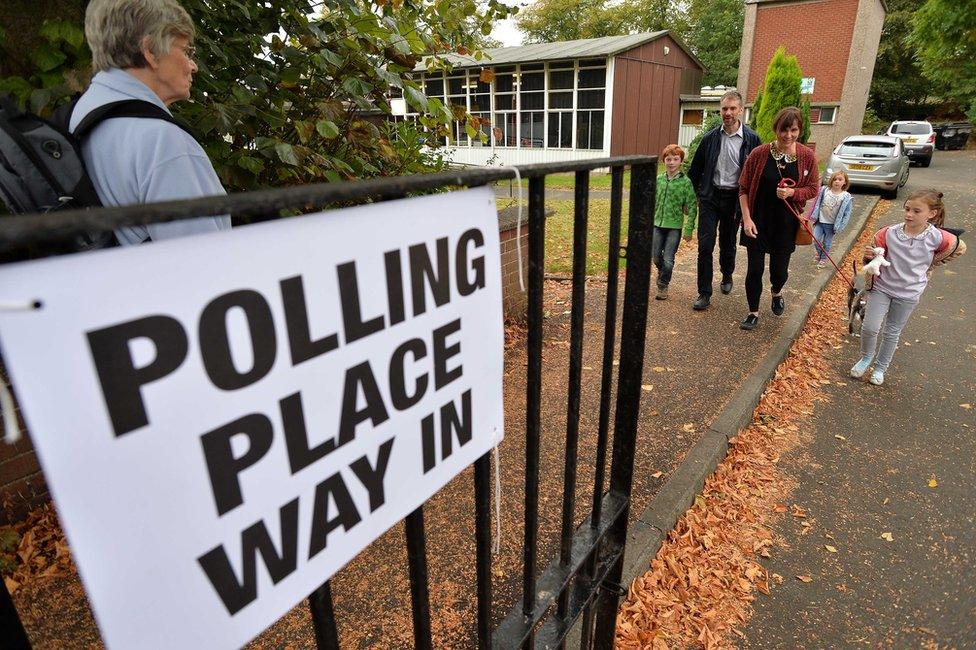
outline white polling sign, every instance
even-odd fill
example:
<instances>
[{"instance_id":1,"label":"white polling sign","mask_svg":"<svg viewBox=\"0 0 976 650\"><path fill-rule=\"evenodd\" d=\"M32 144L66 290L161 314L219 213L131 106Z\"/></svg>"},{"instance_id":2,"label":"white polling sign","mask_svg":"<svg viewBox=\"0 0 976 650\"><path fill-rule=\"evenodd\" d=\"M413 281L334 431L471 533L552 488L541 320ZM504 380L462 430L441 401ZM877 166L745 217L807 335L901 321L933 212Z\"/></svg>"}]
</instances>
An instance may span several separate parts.
<instances>
[{"instance_id":1,"label":"white polling sign","mask_svg":"<svg viewBox=\"0 0 976 650\"><path fill-rule=\"evenodd\" d=\"M120 648L239 647L275 621L502 438L502 298L497 218L492 191L481 188L340 210L159 243L15 264L0 268L0 302L38 300L39 309L0 312L1 350L107 646Z\"/></svg>"}]
</instances>

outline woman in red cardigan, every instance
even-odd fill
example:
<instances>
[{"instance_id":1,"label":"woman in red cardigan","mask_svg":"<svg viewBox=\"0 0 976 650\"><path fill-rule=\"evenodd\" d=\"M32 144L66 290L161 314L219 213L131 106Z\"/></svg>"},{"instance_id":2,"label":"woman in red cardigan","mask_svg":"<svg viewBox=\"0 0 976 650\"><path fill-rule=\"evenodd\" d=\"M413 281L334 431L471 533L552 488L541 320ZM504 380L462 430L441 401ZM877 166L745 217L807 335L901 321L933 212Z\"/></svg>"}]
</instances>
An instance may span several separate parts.
<instances>
[{"instance_id":1,"label":"woman in red cardigan","mask_svg":"<svg viewBox=\"0 0 976 650\"><path fill-rule=\"evenodd\" d=\"M795 239L799 223L782 199L787 199L802 216L806 201L815 197L819 188L819 174L815 155L812 150L797 142L802 126L802 114L798 108L786 107L777 114L773 123L776 141L756 147L745 161L739 181L739 199L742 212L742 233L739 243L747 249L748 264L745 285L749 309L749 313L740 325L741 329L754 330L758 324L758 310L763 287L762 277L765 270L765 256L769 255L769 270L772 298L771 309L776 316L782 315L786 306L781 292L787 280L790 258L795 248ZM795 187L779 187L780 181L786 177L795 181Z\"/></svg>"}]
</instances>

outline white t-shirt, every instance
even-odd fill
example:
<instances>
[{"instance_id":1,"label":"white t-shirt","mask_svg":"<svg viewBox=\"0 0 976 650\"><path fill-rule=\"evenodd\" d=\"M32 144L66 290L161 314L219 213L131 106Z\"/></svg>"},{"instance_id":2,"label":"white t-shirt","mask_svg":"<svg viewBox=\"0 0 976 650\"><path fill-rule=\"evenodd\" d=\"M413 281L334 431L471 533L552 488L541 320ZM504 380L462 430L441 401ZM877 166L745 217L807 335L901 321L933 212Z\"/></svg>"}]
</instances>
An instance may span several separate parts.
<instances>
[{"instance_id":1,"label":"white t-shirt","mask_svg":"<svg viewBox=\"0 0 976 650\"><path fill-rule=\"evenodd\" d=\"M823 192L823 196L820 206L820 214L818 220L822 223L826 223L833 224L837 216L844 196L844 191L836 195L832 190L828 189Z\"/></svg>"}]
</instances>

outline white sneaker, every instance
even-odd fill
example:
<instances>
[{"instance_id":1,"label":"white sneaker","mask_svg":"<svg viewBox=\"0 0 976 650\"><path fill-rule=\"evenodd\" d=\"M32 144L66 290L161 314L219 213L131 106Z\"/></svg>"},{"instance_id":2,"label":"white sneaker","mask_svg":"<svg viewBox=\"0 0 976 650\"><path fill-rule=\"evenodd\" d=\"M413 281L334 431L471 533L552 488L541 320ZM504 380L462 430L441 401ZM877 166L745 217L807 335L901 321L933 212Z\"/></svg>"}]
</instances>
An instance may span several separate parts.
<instances>
[{"instance_id":1,"label":"white sneaker","mask_svg":"<svg viewBox=\"0 0 976 650\"><path fill-rule=\"evenodd\" d=\"M851 377L856 378L861 378L865 374L873 359L872 357L863 357L851 368L850 373Z\"/></svg>"},{"instance_id":2,"label":"white sneaker","mask_svg":"<svg viewBox=\"0 0 976 650\"><path fill-rule=\"evenodd\" d=\"M874 385L879 386L884 383L884 373L876 369L870 374L869 382Z\"/></svg>"}]
</instances>

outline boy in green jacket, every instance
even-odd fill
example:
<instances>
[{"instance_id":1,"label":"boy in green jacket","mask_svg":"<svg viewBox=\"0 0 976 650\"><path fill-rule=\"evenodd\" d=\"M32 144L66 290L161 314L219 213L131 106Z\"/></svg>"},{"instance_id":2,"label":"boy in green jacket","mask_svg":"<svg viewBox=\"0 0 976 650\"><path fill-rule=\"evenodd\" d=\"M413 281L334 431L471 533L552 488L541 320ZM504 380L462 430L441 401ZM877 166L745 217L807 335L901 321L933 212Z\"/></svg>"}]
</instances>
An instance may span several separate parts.
<instances>
[{"instance_id":1,"label":"boy in green jacket","mask_svg":"<svg viewBox=\"0 0 976 650\"><path fill-rule=\"evenodd\" d=\"M683 237L685 241L690 241L696 223L697 211L696 195L691 181L680 169L684 156L684 151L677 144L669 144L663 151L661 157L667 170L657 178L652 250L652 258L658 271L656 300L665 300L668 296L668 287L672 274L679 239Z\"/></svg>"}]
</instances>

